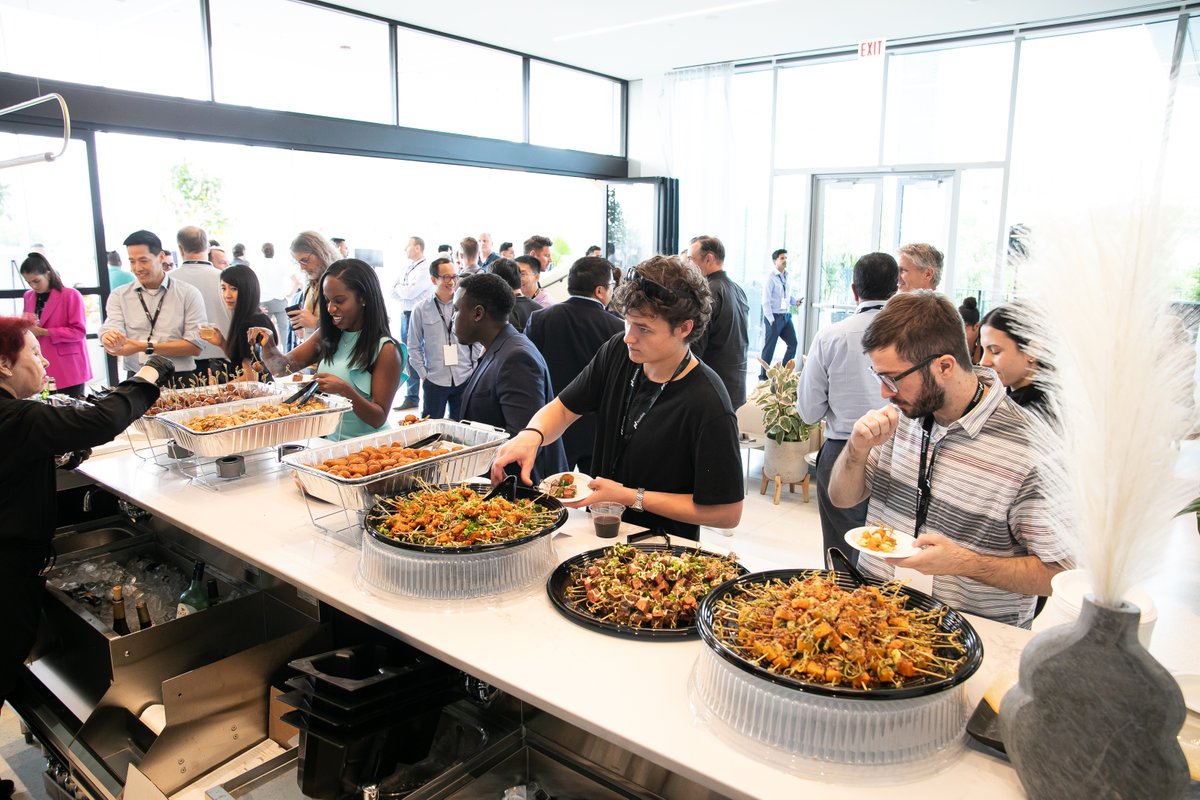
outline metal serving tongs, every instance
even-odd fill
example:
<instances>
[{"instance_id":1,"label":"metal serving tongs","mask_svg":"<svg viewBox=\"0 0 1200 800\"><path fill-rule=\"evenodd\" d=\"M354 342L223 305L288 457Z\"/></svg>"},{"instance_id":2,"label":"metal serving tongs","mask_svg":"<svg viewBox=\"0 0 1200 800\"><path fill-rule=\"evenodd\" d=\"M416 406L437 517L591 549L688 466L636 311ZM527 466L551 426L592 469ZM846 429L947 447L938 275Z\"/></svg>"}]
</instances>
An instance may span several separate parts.
<instances>
[{"instance_id":1,"label":"metal serving tongs","mask_svg":"<svg viewBox=\"0 0 1200 800\"><path fill-rule=\"evenodd\" d=\"M305 385L299 390L283 401L286 404L302 404L308 400L316 393L319 388L319 382L314 379Z\"/></svg>"},{"instance_id":2,"label":"metal serving tongs","mask_svg":"<svg viewBox=\"0 0 1200 800\"><path fill-rule=\"evenodd\" d=\"M831 547L827 550L826 561L826 565L830 570L847 573L858 585L863 586L868 585L867 579L853 564L848 556L836 547Z\"/></svg>"}]
</instances>

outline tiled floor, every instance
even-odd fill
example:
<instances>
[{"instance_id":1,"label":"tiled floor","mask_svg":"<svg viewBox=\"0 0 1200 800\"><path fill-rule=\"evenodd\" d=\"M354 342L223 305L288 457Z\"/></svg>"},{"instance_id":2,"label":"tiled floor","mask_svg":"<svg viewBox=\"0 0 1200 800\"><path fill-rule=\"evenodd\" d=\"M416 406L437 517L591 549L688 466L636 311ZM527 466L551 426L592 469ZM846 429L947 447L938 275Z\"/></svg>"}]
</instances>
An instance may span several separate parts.
<instances>
[{"instance_id":1,"label":"tiled floor","mask_svg":"<svg viewBox=\"0 0 1200 800\"><path fill-rule=\"evenodd\" d=\"M816 568L822 564L822 543L814 488L810 494L810 503L803 504L800 485L792 495L785 485L778 507L773 502L773 485L769 487L765 496L759 494L762 459L762 451L749 451L743 455L748 458L750 467L745 507L740 525L727 535L715 530L703 529L701 540L716 547L732 549L751 570L783 564ZM16 780L18 798L46 798L40 774L45 770L45 760L36 747L26 745L20 733L18 720L8 707L0 715L0 776Z\"/></svg>"}]
</instances>

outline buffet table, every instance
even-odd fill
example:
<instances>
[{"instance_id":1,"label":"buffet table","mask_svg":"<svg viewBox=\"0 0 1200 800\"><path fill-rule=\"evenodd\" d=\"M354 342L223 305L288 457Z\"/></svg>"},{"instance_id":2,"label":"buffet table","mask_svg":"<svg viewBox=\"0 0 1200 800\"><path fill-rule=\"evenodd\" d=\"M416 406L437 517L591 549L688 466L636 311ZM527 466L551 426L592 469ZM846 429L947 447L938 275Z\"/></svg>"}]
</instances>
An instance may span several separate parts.
<instances>
[{"instance_id":1,"label":"buffet table","mask_svg":"<svg viewBox=\"0 0 1200 800\"><path fill-rule=\"evenodd\" d=\"M852 775L833 778L808 770L788 770L759 759L728 743L709 723L696 721L689 699L689 675L704 645L700 642L633 641L604 635L573 624L555 611L542 585L513 595L476 601L434 602L372 593L356 578L358 544L354 537L325 534L312 524L302 496L285 470L233 480L215 489L192 482L127 452L91 459L79 469L90 478L171 523L293 585L312 596L397 637L545 711L719 793L738 798L784 797L827 792L831 783L851 787L859 798L893 798L896 782L877 775L861 780ZM967 789L973 799L1023 797L1019 782L1008 762L968 747L944 771L904 783L904 789L924 798L961 798ZM983 665L966 686L972 708L998 671L1016 668L1020 650L1032 634L987 620L972 618L986 648ZM553 538L559 560L613 542L595 538L586 512L571 511L569 522ZM751 570L792 566L742 558Z\"/></svg>"}]
</instances>

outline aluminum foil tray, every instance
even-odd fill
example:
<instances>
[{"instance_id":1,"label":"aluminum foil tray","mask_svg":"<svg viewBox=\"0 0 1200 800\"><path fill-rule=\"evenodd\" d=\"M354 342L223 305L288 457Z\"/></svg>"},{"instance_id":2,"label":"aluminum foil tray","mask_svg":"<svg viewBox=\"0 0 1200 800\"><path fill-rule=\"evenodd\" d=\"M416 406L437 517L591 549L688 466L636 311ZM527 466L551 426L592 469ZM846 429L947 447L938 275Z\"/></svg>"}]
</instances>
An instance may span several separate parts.
<instances>
[{"instance_id":1,"label":"aluminum foil tray","mask_svg":"<svg viewBox=\"0 0 1200 800\"><path fill-rule=\"evenodd\" d=\"M397 494L424 484L435 485L454 485L488 472L496 449L509 437L503 429L471 422L456 422L449 420L430 420L378 433L317 447L284 457L283 461L292 469L307 493L350 511L365 511L371 507L376 495ZM369 446L398 443L406 446L435 434L443 435L442 442L463 445L463 449L362 478L347 479L334 476L313 467L327 459L343 457Z\"/></svg>"},{"instance_id":2,"label":"aluminum foil tray","mask_svg":"<svg viewBox=\"0 0 1200 800\"><path fill-rule=\"evenodd\" d=\"M501 594L542 583L557 561L551 535L538 536L526 543L506 549L475 553L441 554L399 549L379 542L365 530L362 535L362 548L358 574L366 584L384 591L413 597L440 600L468 599Z\"/></svg>"},{"instance_id":3,"label":"aluminum foil tray","mask_svg":"<svg viewBox=\"0 0 1200 800\"><path fill-rule=\"evenodd\" d=\"M201 457L218 457L237 454L327 435L336 431L342 415L350 410L352 405L349 400L335 395L320 394L315 397L325 404L325 408L283 418L252 423L210 432L195 432L186 427L185 423L193 418L213 413L215 406L162 413L156 417L167 433L182 447ZM278 403L283 398L273 395L220 405L220 412L227 413L247 408Z\"/></svg>"},{"instance_id":4,"label":"aluminum foil tray","mask_svg":"<svg viewBox=\"0 0 1200 800\"><path fill-rule=\"evenodd\" d=\"M266 384L257 382L245 381L236 383L236 390L244 399L287 394L291 394L291 387L279 384ZM171 438L172 434L157 421L160 415L141 417L131 425L135 430L151 439ZM185 389L164 389L163 393L188 396L205 395L214 395L225 389L226 385L204 386ZM227 405L226 402L202 407L209 409Z\"/></svg>"}]
</instances>

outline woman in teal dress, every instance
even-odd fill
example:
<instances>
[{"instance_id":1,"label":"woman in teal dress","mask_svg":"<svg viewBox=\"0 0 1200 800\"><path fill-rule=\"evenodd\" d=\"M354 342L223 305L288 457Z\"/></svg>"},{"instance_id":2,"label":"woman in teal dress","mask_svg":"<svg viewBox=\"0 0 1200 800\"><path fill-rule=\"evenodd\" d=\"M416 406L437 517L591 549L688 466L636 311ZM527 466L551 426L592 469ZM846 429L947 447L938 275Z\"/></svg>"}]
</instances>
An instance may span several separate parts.
<instances>
[{"instance_id":1,"label":"woman in teal dress","mask_svg":"<svg viewBox=\"0 0 1200 800\"><path fill-rule=\"evenodd\" d=\"M338 431L328 438L339 440L370 434L384 429L398 387L405 377L405 349L391 337L386 309L379 281L373 268L359 259L342 259L331 264L321 277L322 301L319 308L319 330L285 355L270 341L269 330L251 327L248 332L250 340L266 341L263 347L266 365L274 376L285 375L316 362L320 392L344 396L352 402L352 410L343 416Z\"/></svg>"}]
</instances>

